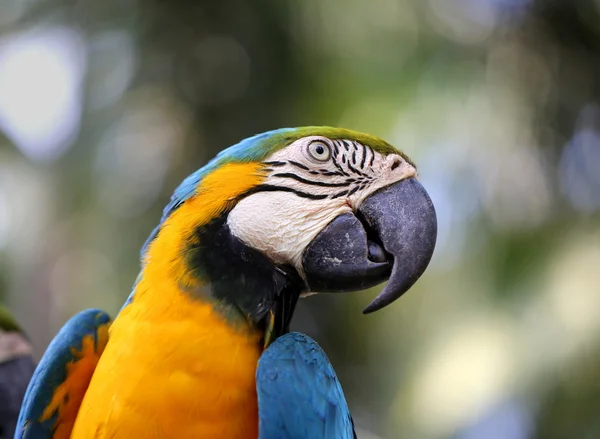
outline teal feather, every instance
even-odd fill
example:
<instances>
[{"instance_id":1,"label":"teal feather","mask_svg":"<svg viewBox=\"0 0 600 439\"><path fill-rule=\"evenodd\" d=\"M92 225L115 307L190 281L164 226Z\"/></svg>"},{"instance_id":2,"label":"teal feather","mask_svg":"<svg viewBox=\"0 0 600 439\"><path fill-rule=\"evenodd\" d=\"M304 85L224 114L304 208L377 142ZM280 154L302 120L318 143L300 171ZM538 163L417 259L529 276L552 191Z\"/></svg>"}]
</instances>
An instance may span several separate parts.
<instances>
[{"instance_id":1,"label":"teal feather","mask_svg":"<svg viewBox=\"0 0 600 439\"><path fill-rule=\"evenodd\" d=\"M326 355L316 342L309 337L299 333L290 333L277 338L260 357L256 375L259 410L259 439L356 439L353 423L342 388L333 368Z\"/></svg>"}]
</instances>

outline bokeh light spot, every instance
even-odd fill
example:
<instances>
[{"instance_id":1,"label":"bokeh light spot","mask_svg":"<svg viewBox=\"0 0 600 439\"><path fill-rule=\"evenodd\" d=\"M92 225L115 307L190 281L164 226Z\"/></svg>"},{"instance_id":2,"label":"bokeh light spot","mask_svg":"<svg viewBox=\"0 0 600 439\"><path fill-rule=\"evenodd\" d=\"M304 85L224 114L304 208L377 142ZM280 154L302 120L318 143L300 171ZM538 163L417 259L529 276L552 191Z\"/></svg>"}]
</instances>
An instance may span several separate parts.
<instances>
[{"instance_id":1,"label":"bokeh light spot","mask_svg":"<svg viewBox=\"0 0 600 439\"><path fill-rule=\"evenodd\" d=\"M0 127L24 154L32 160L45 161L55 159L70 146L76 137L81 117L81 94L80 87L85 68L84 46L78 33L68 28L55 28L39 29L8 37L0 41Z\"/></svg>"}]
</instances>

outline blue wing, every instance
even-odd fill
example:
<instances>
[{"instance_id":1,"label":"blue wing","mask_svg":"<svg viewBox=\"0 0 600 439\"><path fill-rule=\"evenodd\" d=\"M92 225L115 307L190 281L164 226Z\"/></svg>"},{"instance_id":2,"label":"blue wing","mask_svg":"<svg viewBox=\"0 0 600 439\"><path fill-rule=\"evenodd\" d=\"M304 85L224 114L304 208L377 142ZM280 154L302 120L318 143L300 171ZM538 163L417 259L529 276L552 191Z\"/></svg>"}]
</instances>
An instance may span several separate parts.
<instances>
[{"instance_id":1,"label":"blue wing","mask_svg":"<svg viewBox=\"0 0 600 439\"><path fill-rule=\"evenodd\" d=\"M316 342L309 337L299 333L290 333L280 337L268 347L259 360L257 371L257 387L259 411L259 439L356 439L353 423L340 383L326 355Z\"/></svg>"},{"instance_id":2,"label":"blue wing","mask_svg":"<svg viewBox=\"0 0 600 439\"><path fill-rule=\"evenodd\" d=\"M60 437L69 437L78 410L98 360L108 340L108 328L111 321L109 316L101 310L91 309L79 313L70 319L62 328L48 347L34 373L26 392L17 424L15 439L48 439Z\"/></svg>"}]
</instances>

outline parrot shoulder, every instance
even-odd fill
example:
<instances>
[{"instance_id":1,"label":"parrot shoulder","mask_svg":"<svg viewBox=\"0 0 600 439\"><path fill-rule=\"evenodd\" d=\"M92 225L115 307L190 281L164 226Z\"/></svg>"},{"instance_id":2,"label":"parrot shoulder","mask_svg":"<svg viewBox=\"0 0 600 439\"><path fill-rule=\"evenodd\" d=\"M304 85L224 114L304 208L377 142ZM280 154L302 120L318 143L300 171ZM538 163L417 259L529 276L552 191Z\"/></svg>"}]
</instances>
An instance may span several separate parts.
<instances>
[{"instance_id":1,"label":"parrot shoulder","mask_svg":"<svg viewBox=\"0 0 600 439\"><path fill-rule=\"evenodd\" d=\"M298 439L302 438L325 439L351 439L356 438L352 419L340 383L330 362L325 353L315 341L303 334L292 332L280 337L272 343L259 359L256 378L259 408L259 439Z\"/></svg>"},{"instance_id":2,"label":"parrot shoulder","mask_svg":"<svg viewBox=\"0 0 600 439\"><path fill-rule=\"evenodd\" d=\"M97 309L89 309L76 314L63 326L46 350L28 386L18 420L16 439L56 439L69 438L81 403L99 359L108 341L108 329L112 320L107 314Z\"/></svg>"}]
</instances>

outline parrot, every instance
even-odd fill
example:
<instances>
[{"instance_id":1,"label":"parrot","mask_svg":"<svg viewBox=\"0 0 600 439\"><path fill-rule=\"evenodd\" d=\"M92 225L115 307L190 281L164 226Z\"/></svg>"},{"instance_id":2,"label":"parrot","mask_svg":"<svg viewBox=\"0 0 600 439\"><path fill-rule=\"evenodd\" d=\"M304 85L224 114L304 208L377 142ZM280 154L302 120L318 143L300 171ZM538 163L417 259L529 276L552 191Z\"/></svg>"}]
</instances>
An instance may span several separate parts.
<instances>
[{"instance_id":1,"label":"parrot","mask_svg":"<svg viewBox=\"0 0 600 439\"><path fill-rule=\"evenodd\" d=\"M48 346L27 389L18 421L16 439L186 438L295 439L356 438L354 424L340 383L325 353L312 338L289 329L298 299L314 294L355 292L388 282L363 312L368 314L387 306L406 292L422 276L433 254L437 233L437 218L431 198L419 181L415 164L402 152L378 137L342 128L309 126L274 130L249 137L224 150L177 186L158 224L141 248L141 268L130 294L114 319L100 309L87 309L71 317Z\"/></svg>"},{"instance_id":2,"label":"parrot","mask_svg":"<svg viewBox=\"0 0 600 439\"><path fill-rule=\"evenodd\" d=\"M35 368L31 344L7 308L0 304L0 439L10 439L14 436L20 409L26 390Z\"/></svg>"}]
</instances>

